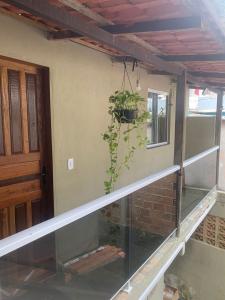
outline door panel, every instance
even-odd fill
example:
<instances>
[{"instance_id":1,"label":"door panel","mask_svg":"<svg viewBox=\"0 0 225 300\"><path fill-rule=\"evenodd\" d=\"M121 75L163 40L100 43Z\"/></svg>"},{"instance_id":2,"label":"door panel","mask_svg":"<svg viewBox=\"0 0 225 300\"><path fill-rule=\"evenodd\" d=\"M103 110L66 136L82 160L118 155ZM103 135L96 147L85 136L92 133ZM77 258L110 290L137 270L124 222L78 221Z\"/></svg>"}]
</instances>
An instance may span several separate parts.
<instances>
[{"instance_id":1,"label":"door panel","mask_svg":"<svg viewBox=\"0 0 225 300\"><path fill-rule=\"evenodd\" d=\"M50 178L52 173L51 166L51 146L49 142L46 142L46 132L50 131L50 125L47 129L45 124L49 124L50 112L44 108L44 103L48 103L49 99L44 96L49 93L45 91L46 85L42 88L42 75L44 72L42 68L15 62L4 60L0 58L0 159L0 239L22 230L40 222L51 216L51 212L46 211L52 208L52 178ZM47 168L45 178L42 175L42 170Z\"/></svg>"},{"instance_id":2,"label":"door panel","mask_svg":"<svg viewBox=\"0 0 225 300\"><path fill-rule=\"evenodd\" d=\"M12 70L8 70L8 92L9 96L10 118L10 131L11 137L11 152L15 154L17 153L21 153L23 152L23 148L22 127L21 106L20 87L20 73L17 71Z\"/></svg>"}]
</instances>

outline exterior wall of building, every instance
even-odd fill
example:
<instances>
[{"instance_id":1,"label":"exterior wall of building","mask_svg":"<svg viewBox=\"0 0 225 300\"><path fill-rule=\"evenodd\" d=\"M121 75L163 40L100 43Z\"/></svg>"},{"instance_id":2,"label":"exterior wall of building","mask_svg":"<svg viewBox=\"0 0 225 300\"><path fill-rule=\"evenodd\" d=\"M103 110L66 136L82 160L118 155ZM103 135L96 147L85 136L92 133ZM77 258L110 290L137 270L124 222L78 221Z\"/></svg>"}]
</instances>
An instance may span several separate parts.
<instances>
[{"instance_id":1,"label":"exterior wall of building","mask_svg":"<svg viewBox=\"0 0 225 300\"><path fill-rule=\"evenodd\" d=\"M185 256L181 257L182 256L178 257L168 271L166 277L174 278L174 282L177 282L178 285L183 292L190 297L186 299L201 300L220 300L225 299L225 288L224 284L225 270L225 254L224 250L207 244L196 240L192 240L187 244Z\"/></svg>"},{"instance_id":2,"label":"exterior wall of building","mask_svg":"<svg viewBox=\"0 0 225 300\"><path fill-rule=\"evenodd\" d=\"M107 127L109 119L107 114L108 108L108 96L121 87L123 72L123 64L113 63L109 56L68 41L48 41L42 30L8 16L0 14L0 36L1 44L0 55L25 61L49 67L50 71L52 129L53 149L54 184L55 204L55 213L57 214L92 200L104 193L103 182L106 176L105 171L109 162L107 145L103 142L101 134ZM136 153L130 170L122 172L117 188L123 186L173 164L175 109L175 100L173 96L171 111L170 145L152 149L141 149ZM145 70L141 70L141 84L143 97L147 98L148 87L168 92L170 88L170 78L166 76L149 76ZM72 157L75 159L75 168L72 172L67 170L67 159ZM136 72L131 74L131 79L134 86L136 82Z\"/></svg>"},{"instance_id":3,"label":"exterior wall of building","mask_svg":"<svg viewBox=\"0 0 225 300\"><path fill-rule=\"evenodd\" d=\"M197 229L191 240L187 243L185 255L177 257L177 258L165 275L166 281L170 280L170 283L179 288L179 290L184 292L191 297L186 299L201 300L220 300L225 298L225 288L224 284L225 268L225 193L218 193L216 203L207 216Z\"/></svg>"},{"instance_id":4,"label":"exterior wall of building","mask_svg":"<svg viewBox=\"0 0 225 300\"><path fill-rule=\"evenodd\" d=\"M186 131L186 142L185 153L186 158L189 158L214 146L215 144L215 117L211 116L210 116L189 115L191 116L187 116Z\"/></svg>"},{"instance_id":5,"label":"exterior wall of building","mask_svg":"<svg viewBox=\"0 0 225 300\"><path fill-rule=\"evenodd\" d=\"M225 120L222 120L221 137L221 141L220 156L220 160L219 167L220 165L219 174L219 188L224 191L225 191Z\"/></svg>"}]
</instances>

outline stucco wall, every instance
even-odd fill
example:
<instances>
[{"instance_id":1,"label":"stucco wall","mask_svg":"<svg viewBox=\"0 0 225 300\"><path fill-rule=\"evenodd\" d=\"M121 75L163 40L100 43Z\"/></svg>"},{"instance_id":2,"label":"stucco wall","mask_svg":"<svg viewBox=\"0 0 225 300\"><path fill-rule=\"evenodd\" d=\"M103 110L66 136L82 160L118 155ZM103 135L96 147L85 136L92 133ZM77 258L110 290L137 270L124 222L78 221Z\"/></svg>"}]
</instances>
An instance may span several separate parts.
<instances>
[{"instance_id":1,"label":"stucco wall","mask_svg":"<svg viewBox=\"0 0 225 300\"><path fill-rule=\"evenodd\" d=\"M193 296L192 300L220 300L225 299L225 287L224 283L225 273L225 267L224 250L209 245L198 241L192 240L187 244L185 256L181 257L182 256L178 257L168 271L168 273L176 275L184 284L190 291Z\"/></svg>"},{"instance_id":2,"label":"stucco wall","mask_svg":"<svg viewBox=\"0 0 225 300\"><path fill-rule=\"evenodd\" d=\"M216 120L214 116L196 115L189 115L186 119L186 137L185 158L189 158L214 146L215 144L215 122Z\"/></svg>"},{"instance_id":3,"label":"stucco wall","mask_svg":"<svg viewBox=\"0 0 225 300\"><path fill-rule=\"evenodd\" d=\"M54 184L55 204L55 214L77 206L94 199L104 193L103 184L105 177L105 170L108 164L108 153L106 144L102 140L101 134L107 127L108 122L107 109L109 95L121 86L123 68L121 64L113 64L109 56L68 41L48 41L42 30L8 16L0 14L0 39L1 43L0 54L6 56L49 67L50 71L52 129L53 145ZM122 186L134 181L173 164L174 116L175 104L171 108L171 141L170 145L148 150L146 149L139 150L135 156L131 169L122 173L118 186ZM169 91L170 85L170 78L165 76L152 76L147 74L145 70L141 70L141 78L142 94L146 99L148 88L153 88L158 90ZM72 172L67 170L67 159L72 157L75 159L75 168ZM136 73L132 75L132 81L135 87Z\"/></svg>"},{"instance_id":4,"label":"stucco wall","mask_svg":"<svg viewBox=\"0 0 225 300\"><path fill-rule=\"evenodd\" d=\"M222 120L221 137L221 143L220 154L220 158L219 167L220 165L219 174L219 188L224 191L225 191L225 120Z\"/></svg>"}]
</instances>

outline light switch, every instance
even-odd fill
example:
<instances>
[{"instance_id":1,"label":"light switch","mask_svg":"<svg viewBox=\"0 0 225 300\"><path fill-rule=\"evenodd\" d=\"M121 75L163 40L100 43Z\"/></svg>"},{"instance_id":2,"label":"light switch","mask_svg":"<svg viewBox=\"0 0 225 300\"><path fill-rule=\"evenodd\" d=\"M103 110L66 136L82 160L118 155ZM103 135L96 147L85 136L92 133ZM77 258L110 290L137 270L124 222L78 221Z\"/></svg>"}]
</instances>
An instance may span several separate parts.
<instances>
[{"instance_id":1,"label":"light switch","mask_svg":"<svg viewBox=\"0 0 225 300\"><path fill-rule=\"evenodd\" d=\"M74 158L69 158L67 162L68 170L73 170L74 168Z\"/></svg>"}]
</instances>

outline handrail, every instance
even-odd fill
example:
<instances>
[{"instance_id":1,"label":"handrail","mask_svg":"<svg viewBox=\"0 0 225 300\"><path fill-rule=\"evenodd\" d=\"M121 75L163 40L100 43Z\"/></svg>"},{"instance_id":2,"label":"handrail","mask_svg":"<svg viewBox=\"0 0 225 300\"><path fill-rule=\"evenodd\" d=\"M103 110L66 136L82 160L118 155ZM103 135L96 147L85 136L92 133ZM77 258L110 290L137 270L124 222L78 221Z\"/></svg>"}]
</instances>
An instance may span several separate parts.
<instances>
[{"instance_id":1,"label":"handrail","mask_svg":"<svg viewBox=\"0 0 225 300\"><path fill-rule=\"evenodd\" d=\"M209 149L198 154L188 159L183 162L183 166L184 168L201 159L216 151L220 148L219 146L215 146L210 148Z\"/></svg>"},{"instance_id":2,"label":"handrail","mask_svg":"<svg viewBox=\"0 0 225 300\"><path fill-rule=\"evenodd\" d=\"M175 165L156 173L136 182L125 187L121 188L116 191L92 201L77 208L72 209L53 218L27 229L6 238L0 241L0 257L1 257L44 236L55 231L100 209L130 194L146 186L171 174L179 170L181 166Z\"/></svg>"}]
</instances>

